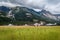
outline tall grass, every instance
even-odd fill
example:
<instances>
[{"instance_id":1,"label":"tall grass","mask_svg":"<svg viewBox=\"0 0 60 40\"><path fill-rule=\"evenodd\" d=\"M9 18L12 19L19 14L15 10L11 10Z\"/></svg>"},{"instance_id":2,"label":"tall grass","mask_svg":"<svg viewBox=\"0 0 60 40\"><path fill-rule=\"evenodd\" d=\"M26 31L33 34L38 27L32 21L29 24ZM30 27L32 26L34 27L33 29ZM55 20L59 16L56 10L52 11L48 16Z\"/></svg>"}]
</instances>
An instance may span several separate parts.
<instances>
[{"instance_id":1,"label":"tall grass","mask_svg":"<svg viewBox=\"0 0 60 40\"><path fill-rule=\"evenodd\" d=\"M49 27L43 26L45 27L41 26L43 27L18 27L20 26L12 27L8 27L4 26L3 28L1 25L0 30L0 40L60 40L60 27L55 26L57 27L53 27L47 26Z\"/></svg>"}]
</instances>

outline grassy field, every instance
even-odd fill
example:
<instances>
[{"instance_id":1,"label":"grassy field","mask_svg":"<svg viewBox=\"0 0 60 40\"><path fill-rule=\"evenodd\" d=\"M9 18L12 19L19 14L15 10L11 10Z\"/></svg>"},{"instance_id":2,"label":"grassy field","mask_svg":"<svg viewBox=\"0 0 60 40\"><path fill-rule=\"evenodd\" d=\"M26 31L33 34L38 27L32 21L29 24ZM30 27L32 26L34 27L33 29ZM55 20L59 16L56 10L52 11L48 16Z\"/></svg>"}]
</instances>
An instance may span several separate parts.
<instances>
[{"instance_id":1,"label":"grassy field","mask_svg":"<svg viewBox=\"0 0 60 40\"><path fill-rule=\"evenodd\" d=\"M24 26L0 26L0 40L60 40L60 27L58 26L42 26L38 27L28 26L30 27L26 26L28 27Z\"/></svg>"}]
</instances>

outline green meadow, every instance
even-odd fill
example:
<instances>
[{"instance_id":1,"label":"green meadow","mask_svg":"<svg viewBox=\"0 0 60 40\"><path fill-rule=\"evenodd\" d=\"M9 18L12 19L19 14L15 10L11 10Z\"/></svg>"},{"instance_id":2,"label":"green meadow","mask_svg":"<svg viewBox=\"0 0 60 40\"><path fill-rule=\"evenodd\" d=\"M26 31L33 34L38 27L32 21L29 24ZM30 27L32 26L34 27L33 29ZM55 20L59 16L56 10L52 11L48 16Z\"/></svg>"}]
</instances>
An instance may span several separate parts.
<instances>
[{"instance_id":1,"label":"green meadow","mask_svg":"<svg viewBox=\"0 0 60 40\"><path fill-rule=\"evenodd\" d=\"M60 27L58 26L41 26L37 27L29 26L25 27L27 26L0 26L0 40L60 40Z\"/></svg>"}]
</instances>

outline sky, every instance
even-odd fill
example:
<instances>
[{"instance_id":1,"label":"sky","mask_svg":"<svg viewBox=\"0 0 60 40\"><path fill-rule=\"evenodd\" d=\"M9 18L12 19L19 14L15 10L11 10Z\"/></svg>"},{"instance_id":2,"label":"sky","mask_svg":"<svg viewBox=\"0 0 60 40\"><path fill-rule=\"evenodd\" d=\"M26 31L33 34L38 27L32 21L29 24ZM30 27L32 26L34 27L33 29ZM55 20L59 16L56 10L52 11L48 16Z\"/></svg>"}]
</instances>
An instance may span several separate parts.
<instances>
[{"instance_id":1,"label":"sky","mask_svg":"<svg viewBox=\"0 0 60 40\"><path fill-rule=\"evenodd\" d=\"M60 0L0 0L0 4L2 4L1 2L8 2L7 4L9 3L11 3L10 5L12 5L13 6L12 3L14 4L23 5L23 6L27 6L27 7L34 8L34 9L39 9L37 11L41 9L44 9L50 11L51 13L53 13L53 14L60 14ZM15 5L14 5L15 6Z\"/></svg>"}]
</instances>

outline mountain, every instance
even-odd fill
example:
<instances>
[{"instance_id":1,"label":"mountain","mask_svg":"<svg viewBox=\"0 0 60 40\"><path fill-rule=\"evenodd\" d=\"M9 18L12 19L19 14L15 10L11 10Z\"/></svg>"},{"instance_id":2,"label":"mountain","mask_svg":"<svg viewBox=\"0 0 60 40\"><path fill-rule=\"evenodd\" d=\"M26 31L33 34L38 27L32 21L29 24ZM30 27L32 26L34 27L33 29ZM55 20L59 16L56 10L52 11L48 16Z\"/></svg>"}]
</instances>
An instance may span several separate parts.
<instances>
[{"instance_id":1,"label":"mountain","mask_svg":"<svg viewBox=\"0 0 60 40\"><path fill-rule=\"evenodd\" d=\"M60 14L52 14L55 16L60 16Z\"/></svg>"},{"instance_id":2,"label":"mountain","mask_svg":"<svg viewBox=\"0 0 60 40\"><path fill-rule=\"evenodd\" d=\"M0 11L1 9L0 13L0 17L1 17L0 20L2 20L6 22L7 20L6 19L8 19L10 19L8 21L12 23L20 22L22 21L25 22L30 22L28 23L33 22L35 21L33 20L38 20L38 22L41 21L43 21L47 23L58 23L59 25L60 19L60 18L56 17L56 15L54 15L50 12L45 10L46 9L43 9L39 12L37 12L34 10L30 8L20 6L12 7L0 6ZM4 14L6 15L4 17L3 13ZM7 18L5 19L3 19L1 18ZM1 16L2 14L3 16ZM19 23L19 24L20 24L21 23Z\"/></svg>"},{"instance_id":3,"label":"mountain","mask_svg":"<svg viewBox=\"0 0 60 40\"><path fill-rule=\"evenodd\" d=\"M52 14L52 13L43 9L44 10L41 10L40 14L41 18L47 21L51 21L55 20L56 21L57 20L55 16L53 15Z\"/></svg>"},{"instance_id":4,"label":"mountain","mask_svg":"<svg viewBox=\"0 0 60 40\"><path fill-rule=\"evenodd\" d=\"M55 15L57 14L54 15L50 12L43 9L40 13L41 19L44 21L48 23L58 23L56 24L60 25L60 16Z\"/></svg>"},{"instance_id":5,"label":"mountain","mask_svg":"<svg viewBox=\"0 0 60 40\"><path fill-rule=\"evenodd\" d=\"M10 10L9 8L4 6L0 6L0 11L7 12L11 11Z\"/></svg>"},{"instance_id":6,"label":"mountain","mask_svg":"<svg viewBox=\"0 0 60 40\"><path fill-rule=\"evenodd\" d=\"M14 7L17 9L14 9L12 13L14 14L15 12L15 19L17 20L21 20L21 19L25 21L26 20L28 20L28 18L33 20L34 19L38 19L36 20L43 21L49 23L56 23L60 22L60 19L55 16L50 12L45 10L46 9L42 9L40 12L36 12L35 10L25 7Z\"/></svg>"},{"instance_id":7,"label":"mountain","mask_svg":"<svg viewBox=\"0 0 60 40\"><path fill-rule=\"evenodd\" d=\"M21 7L17 6L18 7L12 7L10 10L9 8L5 6L1 6L0 8L3 8L1 9L0 10L2 11L0 13L2 14L0 15L2 17L1 18L5 18L6 16L7 20L9 18L11 22L15 21L13 22L20 21L21 22L22 21L26 22L25 21L33 22L33 19L36 19L37 15L38 15L37 12L36 12L33 10L25 7ZM5 15L2 16L1 15L3 14L7 14L4 16ZM6 19L1 19L4 20ZM5 11L4 12L4 10L5 10ZM3 12L4 13L2 13L2 12Z\"/></svg>"},{"instance_id":8,"label":"mountain","mask_svg":"<svg viewBox=\"0 0 60 40\"><path fill-rule=\"evenodd\" d=\"M31 9L24 7L15 7L15 8L12 12L14 15L16 20L25 20L23 21L27 20L25 21L30 20L37 19L38 18L37 15L39 16L41 15L37 14L39 12L36 12L32 9Z\"/></svg>"}]
</instances>

